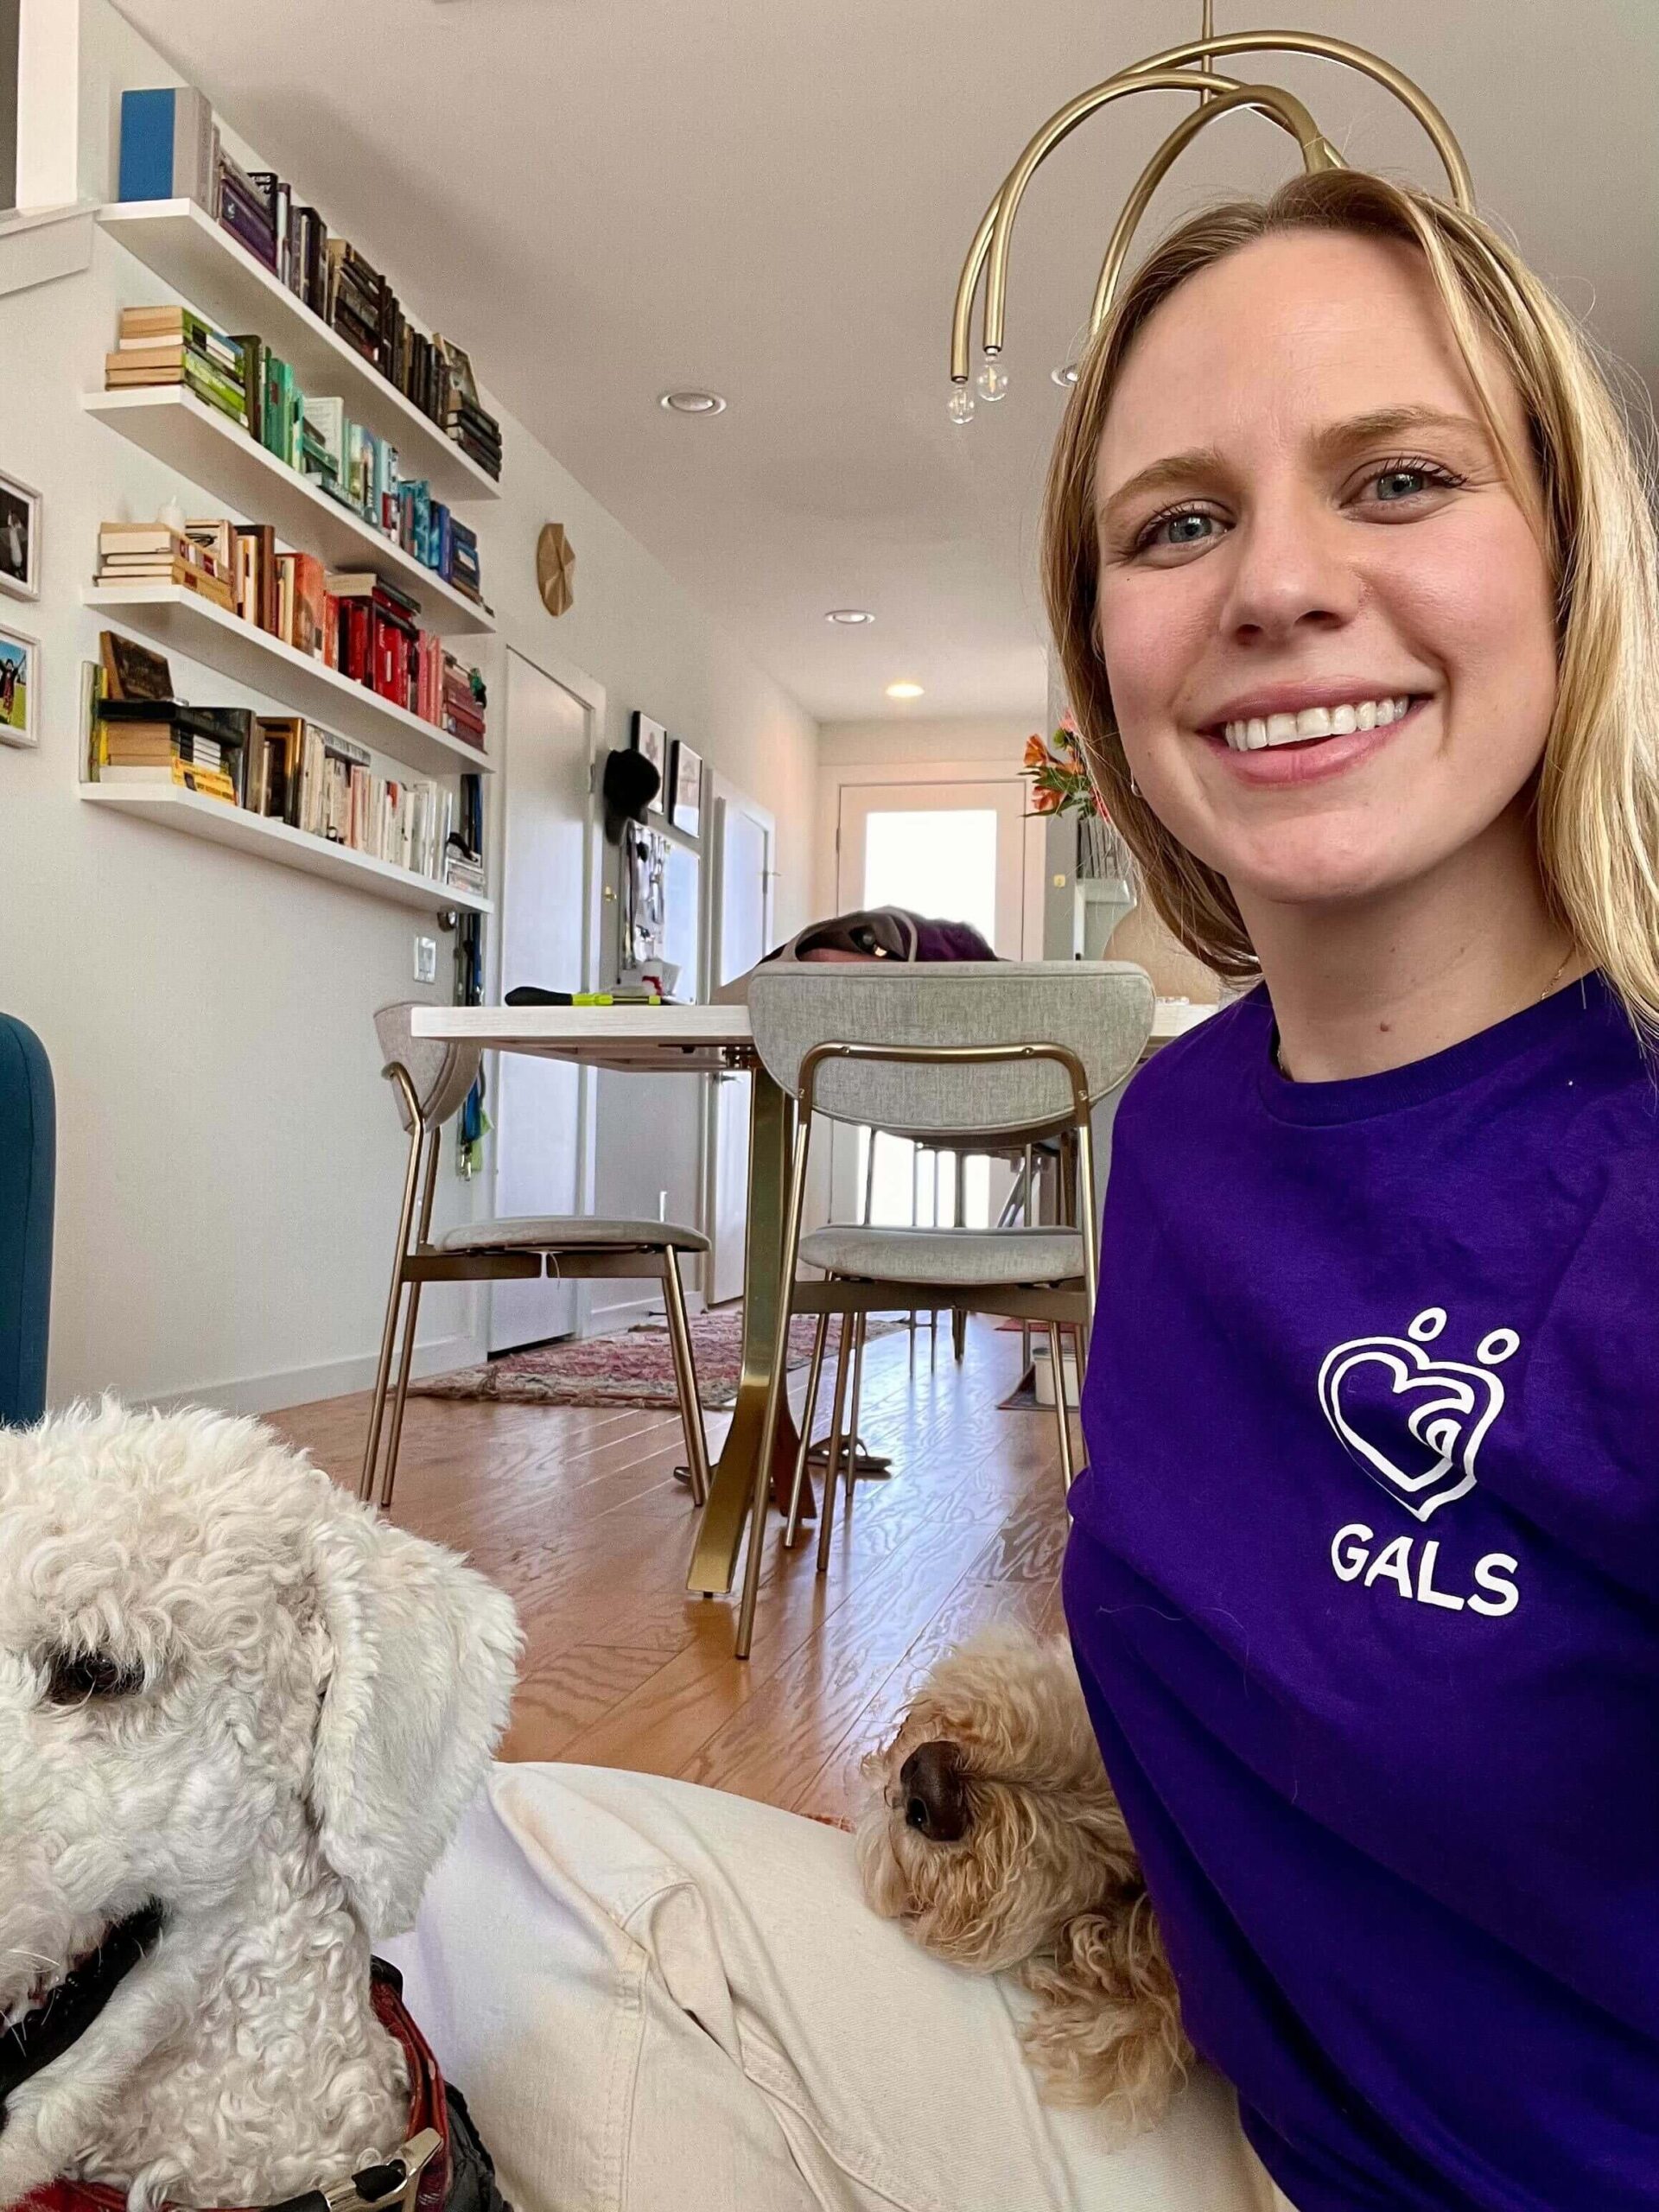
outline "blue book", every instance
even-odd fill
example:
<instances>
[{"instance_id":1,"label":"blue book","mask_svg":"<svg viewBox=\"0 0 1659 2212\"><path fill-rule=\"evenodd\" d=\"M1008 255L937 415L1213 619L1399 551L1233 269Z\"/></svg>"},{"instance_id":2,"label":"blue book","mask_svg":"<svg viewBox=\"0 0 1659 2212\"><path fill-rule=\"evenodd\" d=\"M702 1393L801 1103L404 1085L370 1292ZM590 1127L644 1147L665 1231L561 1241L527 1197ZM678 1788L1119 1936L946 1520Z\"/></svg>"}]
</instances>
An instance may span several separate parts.
<instances>
[{"instance_id":1,"label":"blue book","mask_svg":"<svg viewBox=\"0 0 1659 2212\"><path fill-rule=\"evenodd\" d=\"M213 213L216 181L213 110L203 94L189 86L124 91L122 95L118 195L122 202L190 198Z\"/></svg>"}]
</instances>

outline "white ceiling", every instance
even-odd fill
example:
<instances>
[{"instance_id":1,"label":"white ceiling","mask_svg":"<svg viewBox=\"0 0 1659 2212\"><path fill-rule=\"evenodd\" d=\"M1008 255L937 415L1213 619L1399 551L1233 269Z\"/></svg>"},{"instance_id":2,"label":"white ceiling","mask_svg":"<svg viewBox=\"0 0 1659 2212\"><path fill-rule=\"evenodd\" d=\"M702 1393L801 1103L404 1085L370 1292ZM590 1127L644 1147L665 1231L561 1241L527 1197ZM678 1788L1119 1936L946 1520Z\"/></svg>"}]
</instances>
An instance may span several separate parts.
<instances>
[{"instance_id":1,"label":"white ceiling","mask_svg":"<svg viewBox=\"0 0 1659 2212\"><path fill-rule=\"evenodd\" d=\"M1028 193L1012 266L1008 400L962 431L945 416L948 314L963 254L988 199L1030 133L1074 91L1198 29L1192 0L119 0L124 12L257 147L392 274L405 297L466 342L486 384L814 715L828 720L896 713L881 693L898 677L925 687L913 714L1036 714L1045 696L1033 538L1044 459L1062 404L1048 372L1071 353L1107 231L1130 181L1185 103L1151 95L1099 117L1051 161ZM1659 367L1655 120L1659 114L1659 7L1651 0L1305 0L1273 16L1380 49L1442 106L1469 156L1483 203L1616 352L1651 382ZM1262 67L1301 94L1350 160L1433 181L1433 158L1401 110L1350 73L1288 59ZM1153 228L1219 190L1262 188L1285 173L1285 141L1260 118L1236 116L1210 131L1154 207ZM709 385L730 401L717 420L669 417L656 396L676 385ZM867 632L833 629L824 612L854 605L876 613ZM1260 22L1237 0L1217 0L1220 29Z\"/></svg>"}]
</instances>

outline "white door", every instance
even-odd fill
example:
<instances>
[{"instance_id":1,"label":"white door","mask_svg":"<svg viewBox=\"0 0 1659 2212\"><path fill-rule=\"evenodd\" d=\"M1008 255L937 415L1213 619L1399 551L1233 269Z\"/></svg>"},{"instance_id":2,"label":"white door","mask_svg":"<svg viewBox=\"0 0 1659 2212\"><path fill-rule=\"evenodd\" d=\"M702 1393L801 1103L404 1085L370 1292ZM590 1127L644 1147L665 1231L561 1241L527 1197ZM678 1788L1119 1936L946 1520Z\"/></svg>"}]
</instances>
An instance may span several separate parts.
<instances>
[{"instance_id":1,"label":"white door","mask_svg":"<svg viewBox=\"0 0 1659 2212\"><path fill-rule=\"evenodd\" d=\"M502 992L526 983L567 990L588 988L587 880L590 837L592 718L588 706L564 686L509 649L506 654L505 742L503 766L505 836L500 911ZM497 1217L575 1213L582 1209L583 1074L569 1064L502 1052L491 1110L495 1127L495 1210ZM577 1321L575 1287L551 1281L500 1281L493 1287L488 1348L495 1353L572 1332Z\"/></svg>"},{"instance_id":2,"label":"white door","mask_svg":"<svg viewBox=\"0 0 1659 2212\"><path fill-rule=\"evenodd\" d=\"M980 930L1001 957L1022 957L1026 931L1027 785L1019 779L944 784L842 785L838 830L838 910L896 904L934 918L969 922Z\"/></svg>"},{"instance_id":3,"label":"white door","mask_svg":"<svg viewBox=\"0 0 1659 2212\"><path fill-rule=\"evenodd\" d=\"M735 792L722 791L716 798L714 852L712 979L716 986L747 971L759 962L771 945L773 823L771 817ZM709 1304L739 1298L743 1287L747 1195L750 1082L747 1074L715 1077L713 1140L711 1148L712 1188L709 1216L712 1247L705 1294Z\"/></svg>"},{"instance_id":4,"label":"white door","mask_svg":"<svg viewBox=\"0 0 1659 2212\"><path fill-rule=\"evenodd\" d=\"M1039 957L1042 844L1027 817L1027 786L1020 778L961 782L842 785L837 834L837 907L842 912L893 904L937 919L969 922L1006 958ZM898 1224L985 1225L996 1218L1010 1184L1009 1172L984 1160L923 1154L890 1136L875 1138L873 1172L868 1136L837 1127L832 1147L832 1218Z\"/></svg>"}]
</instances>

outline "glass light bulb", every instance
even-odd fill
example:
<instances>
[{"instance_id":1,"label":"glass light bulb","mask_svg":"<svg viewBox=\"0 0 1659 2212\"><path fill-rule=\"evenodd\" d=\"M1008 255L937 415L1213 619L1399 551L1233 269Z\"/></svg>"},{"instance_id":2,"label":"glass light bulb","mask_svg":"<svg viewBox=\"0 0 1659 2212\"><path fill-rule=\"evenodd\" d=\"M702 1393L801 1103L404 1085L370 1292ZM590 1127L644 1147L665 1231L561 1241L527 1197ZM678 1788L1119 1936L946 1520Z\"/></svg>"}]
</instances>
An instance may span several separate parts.
<instances>
[{"instance_id":1,"label":"glass light bulb","mask_svg":"<svg viewBox=\"0 0 1659 2212\"><path fill-rule=\"evenodd\" d=\"M964 425L972 422L976 413L976 402L972 392L965 385L953 385L948 405L948 410L950 421L957 425Z\"/></svg>"},{"instance_id":2,"label":"glass light bulb","mask_svg":"<svg viewBox=\"0 0 1659 2212\"><path fill-rule=\"evenodd\" d=\"M976 380L977 392L987 403L995 404L1006 397L1009 385L1009 378L995 355L988 354Z\"/></svg>"}]
</instances>

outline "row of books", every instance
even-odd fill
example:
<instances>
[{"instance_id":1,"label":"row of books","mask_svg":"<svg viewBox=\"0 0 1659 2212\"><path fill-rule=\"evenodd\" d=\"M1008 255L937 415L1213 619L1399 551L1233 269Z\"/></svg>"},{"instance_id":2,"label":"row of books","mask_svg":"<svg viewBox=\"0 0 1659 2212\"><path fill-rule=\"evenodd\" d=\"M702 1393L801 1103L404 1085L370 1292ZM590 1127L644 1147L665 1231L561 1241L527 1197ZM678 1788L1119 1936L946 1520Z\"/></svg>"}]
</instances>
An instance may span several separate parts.
<instances>
[{"instance_id":1,"label":"row of books","mask_svg":"<svg viewBox=\"0 0 1659 2212\"><path fill-rule=\"evenodd\" d=\"M433 499L426 479L403 479L396 447L347 417L339 396L308 396L297 385L291 368L256 334L226 334L181 306L122 309L116 350L105 355L106 389L181 386L226 416L270 452L475 602L484 605L477 537L442 502Z\"/></svg>"},{"instance_id":2,"label":"row of books","mask_svg":"<svg viewBox=\"0 0 1659 2212\"><path fill-rule=\"evenodd\" d=\"M414 601L372 570L329 570L315 555L277 550L273 526L212 518L185 520L181 530L168 524L111 521L100 524L96 581L105 586L160 582L187 588L481 751L485 746L486 696L482 677L450 655L438 635L419 626Z\"/></svg>"},{"instance_id":3,"label":"row of books","mask_svg":"<svg viewBox=\"0 0 1659 2212\"><path fill-rule=\"evenodd\" d=\"M409 321L388 282L347 240L332 236L317 210L298 202L290 185L274 172L245 170L224 149L210 104L191 86L127 91L122 96L119 188L122 201L188 197L194 200L239 245L493 477L500 474L501 435L499 422L480 404L468 357L436 332L429 337Z\"/></svg>"},{"instance_id":4,"label":"row of books","mask_svg":"<svg viewBox=\"0 0 1659 2212\"><path fill-rule=\"evenodd\" d=\"M483 883L480 859L456 835L456 792L433 779L390 777L375 771L370 752L301 717L262 715L250 709L193 706L175 696L167 658L115 632L100 637L100 662L90 671L88 779L112 785L184 788L442 882Z\"/></svg>"}]
</instances>

